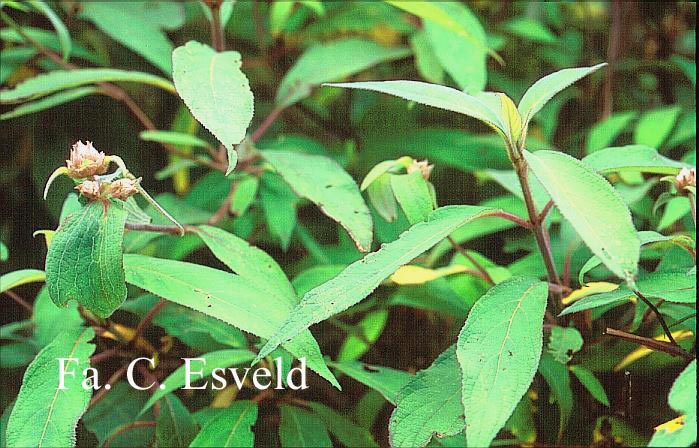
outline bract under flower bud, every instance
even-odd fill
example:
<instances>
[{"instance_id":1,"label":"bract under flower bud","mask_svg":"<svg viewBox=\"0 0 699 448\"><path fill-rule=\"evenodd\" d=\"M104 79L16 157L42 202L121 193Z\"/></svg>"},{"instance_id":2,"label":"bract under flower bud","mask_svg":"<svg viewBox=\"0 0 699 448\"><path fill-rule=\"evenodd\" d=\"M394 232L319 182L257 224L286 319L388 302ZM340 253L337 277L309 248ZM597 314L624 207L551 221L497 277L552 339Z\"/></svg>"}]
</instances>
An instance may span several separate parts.
<instances>
[{"instance_id":1,"label":"bract under flower bud","mask_svg":"<svg viewBox=\"0 0 699 448\"><path fill-rule=\"evenodd\" d=\"M109 191L112 197L121 200L125 200L134 195L138 192L137 186L139 181L131 179L124 178L112 182L109 187Z\"/></svg>"},{"instance_id":2,"label":"bract under flower bud","mask_svg":"<svg viewBox=\"0 0 699 448\"><path fill-rule=\"evenodd\" d=\"M428 160L424 160L420 161L414 160L412 164L407 168L407 173L411 173L417 171L419 171L425 180L429 180L430 175L433 169L434 165L429 164Z\"/></svg>"},{"instance_id":3,"label":"bract under flower bud","mask_svg":"<svg viewBox=\"0 0 699 448\"><path fill-rule=\"evenodd\" d=\"M80 184L75 187L81 194L89 199L93 200L102 199L103 185L100 181L96 180L86 180Z\"/></svg>"},{"instance_id":4,"label":"bract under flower bud","mask_svg":"<svg viewBox=\"0 0 699 448\"><path fill-rule=\"evenodd\" d=\"M96 150L89 140L86 144L81 141L77 141L72 147L70 154L70 159L65 162L68 169L68 174L74 178L84 178L105 173L108 168L108 161L104 153Z\"/></svg>"},{"instance_id":5,"label":"bract under flower bud","mask_svg":"<svg viewBox=\"0 0 699 448\"><path fill-rule=\"evenodd\" d=\"M682 192L685 187L692 186L696 187L696 173L694 168L685 168L687 167L681 169L681 170L675 178L675 186L678 192Z\"/></svg>"}]
</instances>

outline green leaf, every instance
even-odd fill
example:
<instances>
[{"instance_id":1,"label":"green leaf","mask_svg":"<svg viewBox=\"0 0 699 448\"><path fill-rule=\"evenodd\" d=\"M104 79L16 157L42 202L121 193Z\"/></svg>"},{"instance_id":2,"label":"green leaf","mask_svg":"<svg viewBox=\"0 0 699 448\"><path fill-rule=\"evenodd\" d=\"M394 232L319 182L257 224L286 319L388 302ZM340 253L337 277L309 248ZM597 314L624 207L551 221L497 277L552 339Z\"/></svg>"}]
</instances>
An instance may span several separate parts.
<instances>
[{"instance_id":1,"label":"green leaf","mask_svg":"<svg viewBox=\"0 0 699 448\"><path fill-rule=\"evenodd\" d=\"M211 148L211 145L205 141L193 135L181 132L169 131L150 131L146 130L139 133L139 138L145 141L149 141L175 145L192 146L202 148Z\"/></svg>"},{"instance_id":2,"label":"green leaf","mask_svg":"<svg viewBox=\"0 0 699 448\"><path fill-rule=\"evenodd\" d=\"M52 10L50 6L43 1L39 0L31 0L30 3L33 7L44 15L51 23L54 28L62 50L63 60L66 61L69 59L72 48L72 43L69 31L58 15Z\"/></svg>"},{"instance_id":3,"label":"green leaf","mask_svg":"<svg viewBox=\"0 0 699 448\"><path fill-rule=\"evenodd\" d=\"M423 23L425 33L436 58L444 69L454 80L460 89L468 93L474 93L482 91L485 87L487 78L486 63L488 50L485 31L475 15L463 4L456 2L438 2L432 4L431 8L438 8L459 26L460 30L468 30L469 35L466 37L445 27L438 22L427 19Z\"/></svg>"},{"instance_id":4,"label":"green leaf","mask_svg":"<svg viewBox=\"0 0 699 448\"><path fill-rule=\"evenodd\" d=\"M5 120L25 115L34 113L76 100L95 93L100 93L97 87L81 87L74 89L67 90L39 99L39 100L26 103L17 107L11 111L0 114L0 120Z\"/></svg>"},{"instance_id":5,"label":"green leaf","mask_svg":"<svg viewBox=\"0 0 699 448\"><path fill-rule=\"evenodd\" d=\"M548 292L548 284L531 278L518 277L509 279L495 286L479 299L473 307L459 336L456 353L463 374L462 395L466 425L467 446L488 446L506 422L527 390L536 372L543 346L542 327Z\"/></svg>"},{"instance_id":6,"label":"green leaf","mask_svg":"<svg viewBox=\"0 0 699 448\"><path fill-rule=\"evenodd\" d=\"M565 69L555 72L544 77L535 82L525 93L518 106L518 110L522 118L523 129L527 129L531 119L555 95L580 79L603 67L605 63L590 67L574 68Z\"/></svg>"},{"instance_id":7,"label":"green leaf","mask_svg":"<svg viewBox=\"0 0 699 448\"><path fill-rule=\"evenodd\" d=\"M322 212L343 226L355 242L359 250L365 252L370 250L373 237L373 226L370 212L364 201L354 180L338 163L328 157L298 152L278 150L265 150L260 151L263 157L271 164L297 195L307 198L319 206Z\"/></svg>"},{"instance_id":8,"label":"green leaf","mask_svg":"<svg viewBox=\"0 0 699 448\"><path fill-rule=\"evenodd\" d=\"M504 28L511 33L530 41L545 44L553 44L558 41L558 37L549 30L545 25L534 19L527 17L515 17L504 24Z\"/></svg>"},{"instance_id":9,"label":"green leaf","mask_svg":"<svg viewBox=\"0 0 699 448\"><path fill-rule=\"evenodd\" d=\"M391 187L396 199L400 205L408 220L411 225L426 220L434 208L431 192L427 183L418 170L411 173L402 175L390 175Z\"/></svg>"},{"instance_id":10,"label":"green leaf","mask_svg":"<svg viewBox=\"0 0 699 448\"><path fill-rule=\"evenodd\" d=\"M348 308L366 297L385 279L399 268L430 248L457 228L468 222L491 213L492 210L474 206L449 206L438 209L431 213L427 221L416 224L400 236L397 240L385 245L379 250L352 264L336 277L307 293L282 326L274 334L260 352L261 359L282 343L289 340L312 325Z\"/></svg>"},{"instance_id":11,"label":"green leaf","mask_svg":"<svg viewBox=\"0 0 699 448\"><path fill-rule=\"evenodd\" d=\"M579 351L582 348L584 341L578 330L573 327L565 327L555 326L551 328L551 333L547 349L547 352L557 361L563 364L567 364L572 358L572 354Z\"/></svg>"},{"instance_id":12,"label":"green leaf","mask_svg":"<svg viewBox=\"0 0 699 448\"><path fill-rule=\"evenodd\" d=\"M337 357L337 361L354 360L359 358L368 351L371 346L380 336L385 326L388 316L388 310L380 310L366 314L353 328L358 333L350 333L340 347Z\"/></svg>"},{"instance_id":13,"label":"green leaf","mask_svg":"<svg viewBox=\"0 0 699 448\"><path fill-rule=\"evenodd\" d=\"M653 148L661 148L663 144L669 136L681 112L680 106L672 106L663 108L655 109L644 113L639 120L633 134L633 142L637 144L649 146Z\"/></svg>"},{"instance_id":14,"label":"green leaf","mask_svg":"<svg viewBox=\"0 0 699 448\"><path fill-rule=\"evenodd\" d=\"M415 377L400 390L395 409L392 414L389 424L390 443L392 447L418 447L425 446L436 433L439 437L454 435L461 432L465 425L461 395L461 373L456 354L456 346L454 345L441 354L430 367L417 373Z\"/></svg>"},{"instance_id":15,"label":"green leaf","mask_svg":"<svg viewBox=\"0 0 699 448\"><path fill-rule=\"evenodd\" d=\"M591 127L588 133L586 143L586 152L590 154L598 150L610 146L623 131L628 127L631 122L638 117L638 112L634 111L623 112L615 113Z\"/></svg>"},{"instance_id":16,"label":"green leaf","mask_svg":"<svg viewBox=\"0 0 699 448\"><path fill-rule=\"evenodd\" d=\"M240 448L247 447L252 448L254 445L254 435L252 428L257 419L258 413L257 404L251 401L240 401L236 400L228 407L223 410L206 424L191 443L190 447L210 447L214 446L227 448L232 447Z\"/></svg>"},{"instance_id":17,"label":"green leaf","mask_svg":"<svg viewBox=\"0 0 699 448\"><path fill-rule=\"evenodd\" d=\"M410 53L410 49L403 47L384 47L373 41L354 38L347 38L327 43L319 43L307 49L286 74L280 84L275 101L277 107L285 108L309 96L314 88L323 83L340 80L378 64L384 62L407 57Z\"/></svg>"},{"instance_id":18,"label":"green leaf","mask_svg":"<svg viewBox=\"0 0 699 448\"><path fill-rule=\"evenodd\" d=\"M378 392L390 403L395 405L399 392L413 377L410 373L386 367L371 365L357 361L331 362L333 368Z\"/></svg>"},{"instance_id":19,"label":"green leaf","mask_svg":"<svg viewBox=\"0 0 699 448\"><path fill-rule=\"evenodd\" d=\"M696 90L696 64L695 62L684 57L679 55L672 55L670 58L684 73L691 81Z\"/></svg>"},{"instance_id":20,"label":"green leaf","mask_svg":"<svg viewBox=\"0 0 699 448\"><path fill-rule=\"evenodd\" d=\"M324 84L331 87L359 89L384 93L422 104L466 115L480 120L505 135L506 131L505 125L501 123L498 114L476 97L449 87L416 81L403 81L376 81L329 84Z\"/></svg>"},{"instance_id":21,"label":"green leaf","mask_svg":"<svg viewBox=\"0 0 699 448\"><path fill-rule=\"evenodd\" d=\"M172 93L176 92L174 86L166 79L147 73L106 68L87 68L72 70L57 70L41 74L22 82L12 89L0 91L0 103L11 103L45 96L58 91L95 83L106 82L134 82L152 85Z\"/></svg>"},{"instance_id":22,"label":"green leaf","mask_svg":"<svg viewBox=\"0 0 699 448\"><path fill-rule=\"evenodd\" d=\"M570 376L565 365L558 362L548 353L543 353L539 366L539 371L544 378L550 389L554 399L558 403L559 411L559 439L565 428L572 413L574 402L574 398L570 383Z\"/></svg>"},{"instance_id":23,"label":"green leaf","mask_svg":"<svg viewBox=\"0 0 699 448\"><path fill-rule=\"evenodd\" d=\"M172 54L173 64L173 77L177 92L183 100L194 117L218 139L228 150L229 162L226 175L234 169L237 157L233 146L240 143L244 138L253 116L253 95L247 78L240 68L242 63L240 54L234 50L218 53L208 46L195 41L189 41L188 43L175 49Z\"/></svg>"},{"instance_id":24,"label":"green leaf","mask_svg":"<svg viewBox=\"0 0 699 448\"><path fill-rule=\"evenodd\" d=\"M25 34L45 47L58 52L62 51L61 43L56 34L46 29L38 28L23 25L22 29ZM104 59L77 43L73 43L72 46L71 56L80 58L98 65L107 64ZM26 44L25 39L15 29L8 27L0 29L0 40L21 44ZM3 63L7 62L3 59Z\"/></svg>"},{"instance_id":25,"label":"green leaf","mask_svg":"<svg viewBox=\"0 0 699 448\"><path fill-rule=\"evenodd\" d=\"M45 346L55 339L58 334L65 330L72 330L83 325L83 320L78 311L77 303L70 303L67 308L57 307L50 298L47 288L42 288L34 301L33 308L32 320L35 326L34 333L34 339L41 347ZM55 324L60 321L60 325Z\"/></svg>"},{"instance_id":26,"label":"green leaf","mask_svg":"<svg viewBox=\"0 0 699 448\"><path fill-rule=\"evenodd\" d=\"M301 447L317 448L324 447L333 447L332 443L325 427L321 419L313 413L295 406L285 405L280 405L281 417L279 428L279 435L282 448Z\"/></svg>"},{"instance_id":27,"label":"green leaf","mask_svg":"<svg viewBox=\"0 0 699 448\"><path fill-rule=\"evenodd\" d=\"M666 429L656 430L648 445L653 447L674 446L691 446L697 441L697 428L696 395L697 390L696 377L696 360L693 360L682 372L677 378L673 384L668 396L668 402L671 408L685 417L681 427L671 432Z\"/></svg>"},{"instance_id":28,"label":"green leaf","mask_svg":"<svg viewBox=\"0 0 699 448\"><path fill-rule=\"evenodd\" d=\"M83 380L80 373L89 365L89 359L96 347L88 342L95 336L92 328L80 328L62 332L52 343L42 349L26 370L18 396L9 419L6 435L7 447L46 446L71 447L75 445L75 429L79 418L85 411L90 400L92 389L84 389L81 384ZM64 390L58 389L59 381L57 358L76 358L77 362L66 362L66 370L78 372L73 376L65 375Z\"/></svg>"},{"instance_id":29,"label":"green leaf","mask_svg":"<svg viewBox=\"0 0 699 448\"><path fill-rule=\"evenodd\" d=\"M677 174L686 164L667 158L661 155L653 148L643 145L629 145L627 146L606 148L595 152L582 159L583 162L601 174L607 174L617 172L623 173L628 172L641 172L663 174Z\"/></svg>"},{"instance_id":30,"label":"green leaf","mask_svg":"<svg viewBox=\"0 0 699 448\"><path fill-rule=\"evenodd\" d=\"M591 371L580 365L573 365L568 367L569 369L586 389L597 401L606 406L609 407L610 403L606 393L601 383L594 375Z\"/></svg>"},{"instance_id":31,"label":"green leaf","mask_svg":"<svg viewBox=\"0 0 699 448\"><path fill-rule=\"evenodd\" d=\"M268 339L288 317L293 305L277 299L258 287L239 276L204 266L172 260L160 259L128 253L124 258L127 282L166 299L224 321L242 330ZM306 357L309 367L333 384L338 384L325 365L316 341L309 332L305 332L284 347L297 358Z\"/></svg>"},{"instance_id":32,"label":"green leaf","mask_svg":"<svg viewBox=\"0 0 699 448\"><path fill-rule=\"evenodd\" d=\"M233 215L238 216L243 216L254 201L258 191L259 183L259 179L255 176L249 176L240 180L237 186L231 202L230 210Z\"/></svg>"},{"instance_id":33,"label":"green leaf","mask_svg":"<svg viewBox=\"0 0 699 448\"><path fill-rule=\"evenodd\" d=\"M444 84L444 71L432 48L424 30L420 30L412 34L410 38L410 42L411 48L414 54L415 64L417 71L423 79L431 83L440 84Z\"/></svg>"},{"instance_id":34,"label":"green leaf","mask_svg":"<svg viewBox=\"0 0 699 448\"><path fill-rule=\"evenodd\" d=\"M284 251L288 249L292 235L297 223L296 214L297 197L288 184L278 175L271 173L266 173L261 177L259 196L266 222L270 232L279 239L281 246Z\"/></svg>"},{"instance_id":35,"label":"green leaf","mask_svg":"<svg viewBox=\"0 0 699 448\"><path fill-rule=\"evenodd\" d=\"M197 356L204 361L192 361L192 372L202 370L201 376L197 375L192 375L193 382L200 379L204 379L208 377L215 368L225 368L246 363L254 357L253 353L245 349L225 349ZM186 366L182 365L161 382L161 387L155 390L139 413L142 414L155 404L155 402L164 397L168 394L186 385Z\"/></svg>"},{"instance_id":36,"label":"green leaf","mask_svg":"<svg viewBox=\"0 0 699 448\"><path fill-rule=\"evenodd\" d=\"M103 32L113 39L141 56L158 68L168 76L172 73L172 62L171 57L173 46L165 33L161 31L158 22L153 20L153 16L146 11L137 3L131 3L117 4L109 2L89 2L81 6L80 17L89 20Z\"/></svg>"},{"instance_id":37,"label":"green leaf","mask_svg":"<svg viewBox=\"0 0 699 448\"><path fill-rule=\"evenodd\" d=\"M524 151L524 155L531 169L550 195L560 212L570 223L590 249L613 273L628 282L633 282L638 269L640 250L639 240L628 209L620 196L606 180L577 159L562 153L547 151L532 153Z\"/></svg>"},{"instance_id":38,"label":"green leaf","mask_svg":"<svg viewBox=\"0 0 699 448\"><path fill-rule=\"evenodd\" d=\"M168 394L161 399L160 404L160 412L156 420L156 437L157 445L163 447L187 447L197 434L197 426L192 416L188 410L174 394Z\"/></svg>"},{"instance_id":39,"label":"green leaf","mask_svg":"<svg viewBox=\"0 0 699 448\"><path fill-rule=\"evenodd\" d=\"M377 447L379 446L374 439L370 431L360 426L349 418L318 402L309 402L308 405L321 420L327 429L339 442L348 447Z\"/></svg>"},{"instance_id":40,"label":"green leaf","mask_svg":"<svg viewBox=\"0 0 699 448\"><path fill-rule=\"evenodd\" d=\"M35 282L42 282L46 280L46 275L43 271L35 269L24 269L7 273L0 276L0 293L4 292L22 285Z\"/></svg>"},{"instance_id":41,"label":"green leaf","mask_svg":"<svg viewBox=\"0 0 699 448\"><path fill-rule=\"evenodd\" d=\"M122 242L127 213L120 202L113 201L106 205L98 201L90 203L77 212L67 217L56 232L46 257L46 280L51 298L57 306L65 306L71 300L75 300L100 317L108 317L123 303L127 295L122 260Z\"/></svg>"}]
</instances>

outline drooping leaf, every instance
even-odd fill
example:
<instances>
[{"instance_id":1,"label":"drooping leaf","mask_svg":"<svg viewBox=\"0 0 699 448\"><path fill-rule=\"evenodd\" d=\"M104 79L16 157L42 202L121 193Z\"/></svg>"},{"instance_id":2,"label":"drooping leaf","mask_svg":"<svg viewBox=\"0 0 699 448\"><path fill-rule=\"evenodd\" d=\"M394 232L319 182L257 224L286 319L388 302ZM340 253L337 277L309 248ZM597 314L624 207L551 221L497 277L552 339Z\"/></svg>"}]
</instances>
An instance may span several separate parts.
<instances>
[{"instance_id":1,"label":"drooping leaf","mask_svg":"<svg viewBox=\"0 0 699 448\"><path fill-rule=\"evenodd\" d=\"M515 35L530 41L545 44L552 44L558 42L558 37L550 31L547 27L537 20L527 17L515 17L504 24L504 28L511 33Z\"/></svg>"},{"instance_id":2,"label":"drooping leaf","mask_svg":"<svg viewBox=\"0 0 699 448\"><path fill-rule=\"evenodd\" d=\"M98 201L90 203L77 212L67 217L54 236L46 258L46 280L51 299L59 306L65 306L70 300L75 300L100 317L110 316L123 302L127 296L122 259L122 242L127 213L120 202L113 201L106 205Z\"/></svg>"},{"instance_id":3,"label":"drooping leaf","mask_svg":"<svg viewBox=\"0 0 699 448\"><path fill-rule=\"evenodd\" d=\"M88 342L95 336L92 328L78 328L63 332L50 344L40 352L26 370L20 391L11 413L6 432L6 442L8 447L50 447L54 446L71 447L75 445L75 430L78 420L85 411L90 400L92 389L83 389L81 373L89 364L89 359L96 346ZM66 370L78 372L73 376L65 375L64 389L59 389L58 358L73 358L79 361L66 362Z\"/></svg>"},{"instance_id":4,"label":"drooping leaf","mask_svg":"<svg viewBox=\"0 0 699 448\"><path fill-rule=\"evenodd\" d=\"M567 364L572 358L572 354L578 351L582 348L584 341L578 330L573 327L566 327L554 326L552 328L547 350L555 360L563 364Z\"/></svg>"},{"instance_id":5,"label":"drooping leaf","mask_svg":"<svg viewBox=\"0 0 699 448\"><path fill-rule=\"evenodd\" d=\"M639 239L627 207L619 195L605 179L578 160L563 153L548 151L539 151L532 153L525 151L524 155L531 169L550 195L560 212L570 223L590 249L616 275L629 282L633 282L637 272L640 253Z\"/></svg>"},{"instance_id":6,"label":"drooping leaf","mask_svg":"<svg viewBox=\"0 0 699 448\"><path fill-rule=\"evenodd\" d=\"M538 80L526 91L519 104L518 109L522 118L523 128L526 129L531 119L536 113L542 109L545 104L559 92L566 88L580 79L590 74L607 64L602 63L591 67L571 68L558 71L548 75Z\"/></svg>"},{"instance_id":7,"label":"drooping leaf","mask_svg":"<svg viewBox=\"0 0 699 448\"><path fill-rule=\"evenodd\" d=\"M424 446L429 442L433 435L446 436L454 435L462 431L464 427L463 407L461 399L461 390L462 386L461 373L456 354L456 346L452 346L440 355L429 368L418 372L414 378L400 390L395 409L392 414L389 424L390 444L394 447L419 447Z\"/></svg>"},{"instance_id":8,"label":"drooping leaf","mask_svg":"<svg viewBox=\"0 0 699 448\"><path fill-rule=\"evenodd\" d=\"M89 2L82 5L80 16L90 21L103 32L113 39L141 56L158 68L168 76L172 73L172 63L171 56L173 49L173 45L149 12L136 2L119 4L108 2Z\"/></svg>"},{"instance_id":9,"label":"drooping leaf","mask_svg":"<svg viewBox=\"0 0 699 448\"><path fill-rule=\"evenodd\" d=\"M270 296L267 292L239 276L200 265L133 254L127 254L124 258L126 278L129 283L174 302L224 321L236 327L264 338L269 338L288 317L293 305L287 302L277 300L275 296ZM316 341L309 332L305 332L283 347L298 358L305 357L309 367L336 386L336 381L325 365Z\"/></svg>"},{"instance_id":10,"label":"drooping leaf","mask_svg":"<svg viewBox=\"0 0 699 448\"><path fill-rule=\"evenodd\" d=\"M79 87L79 88L62 91L45 97L38 100L23 104L8 112L0 114L0 120L5 120L22 116L34 113L76 100L94 93L100 92L96 87Z\"/></svg>"},{"instance_id":11,"label":"drooping leaf","mask_svg":"<svg viewBox=\"0 0 699 448\"><path fill-rule=\"evenodd\" d=\"M636 144L649 146L653 148L661 148L663 144L670 134L681 112L680 106L673 106L664 108L656 109L645 112L639 119L633 134L633 142Z\"/></svg>"},{"instance_id":12,"label":"drooping leaf","mask_svg":"<svg viewBox=\"0 0 699 448\"><path fill-rule=\"evenodd\" d=\"M37 10L43 14L50 21L56 32L56 35L60 44L62 51L63 60L66 61L69 59L72 49L72 41L68 29L59 16L48 4L41 0L30 0L30 4Z\"/></svg>"},{"instance_id":13,"label":"drooping leaf","mask_svg":"<svg viewBox=\"0 0 699 448\"><path fill-rule=\"evenodd\" d=\"M586 153L590 154L596 151L611 146L616 139L629 125L639 114L635 111L628 111L613 114L592 126L589 131L586 142Z\"/></svg>"},{"instance_id":14,"label":"drooping leaf","mask_svg":"<svg viewBox=\"0 0 699 448\"><path fill-rule=\"evenodd\" d=\"M592 396L598 401L608 407L610 406L610 403L606 393L601 383L590 370L580 365L573 365L568 367L569 369Z\"/></svg>"},{"instance_id":15,"label":"drooping leaf","mask_svg":"<svg viewBox=\"0 0 699 448\"><path fill-rule=\"evenodd\" d=\"M414 54L415 64L417 71L424 80L431 83L440 84L444 84L444 77L445 73L437 58L424 30L421 30L412 34L410 38L410 42L411 48Z\"/></svg>"},{"instance_id":16,"label":"drooping leaf","mask_svg":"<svg viewBox=\"0 0 699 448\"><path fill-rule=\"evenodd\" d=\"M45 272L37 269L24 269L7 273L0 276L0 293L17 287L26 284L36 282L43 282L46 278Z\"/></svg>"},{"instance_id":17,"label":"drooping leaf","mask_svg":"<svg viewBox=\"0 0 699 448\"><path fill-rule=\"evenodd\" d=\"M567 367L557 361L549 353L543 353L539 366L539 371L544 378L550 389L553 397L557 403L559 408L559 436L563 433L572 413L574 402L574 398L570 383L570 376Z\"/></svg>"},{"instance_id":18,"label":"drooping leaf","mask_svg":"<svg viewBox=\"0 0 699 448\"><path fill-rule=\"evenodd\" d=\"M34 324L34 340L42 347L52 342L59 333L66 330L72 330L83 325L83 320L78 310L77 303L71 303L65 308L57 307L50 298L47 288L42 288L34 301L33 308L32 320ZM55 324L60 321L60 325Z\"/></svg>"},{"instance_id":19,"label":"drooping leaf","mask_svg":"<svg viewBox=\"0 0 699 448\"><path fill-rule=\"evenodd\" d=\"M166 79L150 74L141 72L107 68L86 68L68 71L64 70L57 70L41 74L22 82L12 89L0 91L0 103L9 103L42 97L58 91L101 82L134 82L152 85L170 92L175 93L175 87Z\"/></svg>"},{"instance_id":20,"label":"drooping leaf","mask_svg":"<svg viewBox=\"0 0 699 448\"><path fill-rule=\"evenodd\" d=\"M354 360L360 358L363 354L367 352L371 346L380 336L385 326L388 316L388 311L384 310L380 310L369 313L362 318L354 327L358 334L350 333L340 347L337 357L337 361Z\"/></svg>"},{"instance_id":21,"label":"drooping leaf","mask_svg":"<svg viewBox=\"0 0 699 448\"><path fill-rule=\"evenodd\" d=\"M172 54L173 64L173 78L177 91L195 118L217 138L228 150L229 161L227 175L235 168L237 156L233 147L243 140L253 116L253 95L247 78L240 68L242 63L240 53L232 51L218 53L208 46L195 41L191 41L175 49Z\"/></svg>"},{"instance_id":22,"label":"drooping leaf","mask_svg":"<svg viewBox=\"0 0 699 448\"><path fill-rule=\"evenodd\" d=\"M328 157L297 152L278 150L265 150L260 151L263 157L274 166L280 176L287 182L297 195L307 198L319 206L322 212L334 220L340 223L348 232L355 242L359 250L366 252L370 250L373 237L373 226L370 212L364 201L354 180L338 163Z\"/></svg>"},{"instance_id":23,"label":"drooping leaf","mask_svg":"<svg viewBox=\"0 0 699 448\"><path fill-rule=\"evenodd\" d=\"M526 393L538 367L543 345L542 326L548 293L547 284L532 278L517 277L505 281L493 287L475 303L459 336L456 353L462 372L462 397L466 427L466 438L468 446L488 446L509 418L522 397Z\"/></svg>"},{"instance_id":24,"label":"drooping leaf","mask_svg":"<svg viewBox=\"0 0 699 448\"><path fill-rule=\"evenodd\" d=\"M438 22L426 18L423 23L425 33L436 58L447 73L453 78L460 89L468 93L474 93L482 91L486 84L487 73L486 68L486 61L488 53L485 31L475 15L463 4L456 2L438 2L428 6L422 6L422 8L437 8L442 10L443 14L458 24L460 30L467 30L470 35L466 37L447 28Z\"/></svg>"},{"instance_id":25,"label":"drooping leaf","mask_svg":"<svg viewBox=\"0 0 699 448\"><path fill-rule=\"evenodd\" d=\"M197 356L197 360L192 359L192 372L202 370L201 376L197 375L190 376L192 384L200 379L206 379L215 368L224 368L247 363L254 357L253 353L245 349L225 349ZM186 371L186 366L182 365L161 382L161 387L155 390L139 413L142 414L150 408L154 403L168 394L186 385L187 380Z\"/></svg>"},{"instance_id":26,"label":"drooping leaf","mask_svg":"<svg viewBox=\"0 0 699 448\"><path fill-rule=\"evenodd\" d=\"M348 447L377 447L379 446L374 439L370 431L362 427L347 417L341 414L319 402L309 402L308 405L313 411L323 422L326 428L339 442Z\"/></svg>"},{"instance_id":27,"label":"drooping leaf","mask_svg":"<svg viewBox=\"0 0 699 448\"><path fill-rule=\"evenodd\" d=\"M693 360L682 372L677 378L673 384L668 396L668 403L672 409L681 414L684 418L679 426L674 428L674 430L656 428L656 432L651 439L648 445L653 447L672 446L691 446L697 441L697 418L696 395L697 390L696 379L696 360Z\"/></svg>"},{"instance_id":28,"label":"drooping leaf","mask_svg":"<svg viewBox=\"0 0 699 448\"><path fill-rule=\"evenodd\" d=\"M268 341L259 354L260 358L265 356L282 343L289 340L312 325L348 308L366 297L386 278L402 266L433 246L463 224L487 215L492 210L474 206L448 206L436 210L429 215L428 220L417 224L405 232L395 241L385 245L379 250L352 264L336 277L307 293L282 326Z\"/></svg>"},{"instance_id":29,"label":"drooping leaf","mask_svg":"<svg viewBox=\"0 0 699 448\"><path fill-rule=\"evenodd\" d=\"M399 391L414 377L410 374L403 371L380 366L371 365L356 361L332 362L331 366L346 375L360 382L370 388L380 393L386 400L392 404L396 404Z\"/></svg>"},{"instance_id":30,"label":"drooping leaf","mask_svg":"<svg viewBox=\"0 0 699 448\"><path fill-rule=\"evenodd\" d=\"M141 132L138 137L145 141L150 141L174 145L190 146L202 148L209 148L212 146L205 141L193 135L181 132L169 131L150 131L146 130Z\"/></svg>"},{"instance_id":31,"label":"drooping leaf","mask_svg":"<svg viewBox=\"0 0 699 448\"><path fill-rule=\"evenodd\" d=\"M156 420L156 439L158 446L167 447L181 447L188 446L197 434L197 426L192 416L189 411L181 401L173 394L168 394L161 399L160 412Z\"/></svg>"},{"instance_id":32,"label":"drooping leaf","mask_svg":"<svg viewBox=\"0 0 699 448\"><path fill-rule=\"evenodd\" d=\"M432 194L427 183L418 170L408 174L394 175L390 175L391 184L391 188L397 200L411 225L426 220L429 215L434 209Z\"/></svg>"},{"instance_id":33,"label":"drooping leaf","mask_svg":"<svg viewBox=\"0 0 699 448\"><path fill-rule=\"evenodd\" d=\"M466 115L478 119L504 134L506 133L504 124L499 119L498 114L481 101L473 96L450 87L415 81L370 81L362 82L327 84L327 86L345 88L360 89L384 93L422 104Z\"/></svg>"},{"instance_id":34,"label":"drooping leaf","mask_svg":"<svg viewBox=\"0 0 699 448\"><path fill-rule=\"evenodd\" d=\"M384 47L373 41L354 38L347 38L332 42L318 44L310 48L300 57L283 78L278 89L275 100L277 107L287 107L309 96L313 88L327 82L337 81L383 62L404 58L410 54L410 49L403 47ZM327 61L334 61L330 65Z\"/></svg>"},{"instance_id":35,"label":"drooping leaf","mask_svg":"<svg viewBox=\"0 0 699 448\"><path fill-rule=\"evenodd\" d=\"M333 446L324 424L320 418L314 414L304 409L295 406L287 405L280 405L281 417L279 428L279 435L282 448L303 448L307 447L312 448L331 447Z\"/></svg>"},{"instance_id":36,"label":"drooping leaf","mask_svg":"<svg viewBox=\"0 0 699 448\"><path fill-rule=\"evenodd\" d=\"M629 145L627 146L606 148L595 152L582 159L583 162L601 174L607 174L617 172L623 173L628 172L641 172L663 174L677 174L682 168L687 166L683 163L667 158L659 154L655 149L648 146L640 145Z\"/></svg>"},{"instance_id":37,"label":"drooping leaf","mask_svg":"<svg viewBox=\"0 0 699 448\"><path fill-rule=\"evenodd\" d=\"M209 447L213 446L222 447L247 447L252 448L254 444L254 434L251 430L257 419L258 411L257 404L251 401L242 401L236 400L229 407L224 409L206 424L191 443L190 447Z\"/></svg>"},{"instance_id":38,"label":"drooping leaf","mask_svg":"<svg viewBox=\"0 0 699 448\"><path fill-rule=\"evenodd\" d=\"M279 239L281 246L284 251L288 250L292 235L297 223L296 213L296 209L298 198L287 183L278 175L273 173L266 173L261 177L259 196L266 222L270 232Z\"/></svg>"}]
</instances>

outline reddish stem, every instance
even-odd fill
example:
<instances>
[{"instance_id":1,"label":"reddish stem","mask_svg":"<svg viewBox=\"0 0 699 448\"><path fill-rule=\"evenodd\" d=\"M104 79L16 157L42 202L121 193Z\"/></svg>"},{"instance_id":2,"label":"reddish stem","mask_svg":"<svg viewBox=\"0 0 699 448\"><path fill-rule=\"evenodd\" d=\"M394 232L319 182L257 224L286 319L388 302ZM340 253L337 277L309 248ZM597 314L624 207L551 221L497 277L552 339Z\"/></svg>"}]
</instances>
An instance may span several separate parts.
<instances>
[{"instance_id":1,"label":"reddish stem","mask_svg":"<svg viewBox=\"0 0 699 448\"><path fill-rule=\"evenodd\" d=\"M255 131L250 139L254 142L257 142L259 139L267 130L276 119L277 119L284 109L285 108L277 106L270 113L263 121Z\"/></svg>"}]
</instances>

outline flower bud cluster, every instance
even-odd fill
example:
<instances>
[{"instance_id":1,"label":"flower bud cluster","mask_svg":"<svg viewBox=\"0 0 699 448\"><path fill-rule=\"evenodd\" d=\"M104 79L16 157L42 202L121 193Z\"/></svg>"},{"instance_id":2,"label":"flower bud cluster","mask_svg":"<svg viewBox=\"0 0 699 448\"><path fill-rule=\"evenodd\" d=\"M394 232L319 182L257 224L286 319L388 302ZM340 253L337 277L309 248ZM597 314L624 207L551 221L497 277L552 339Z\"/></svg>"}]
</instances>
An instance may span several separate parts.
<instances>
[{"instance_id":1,"label":"flower bud cluster","mask_svg":"<svg viewBox=\"0 0 699 448\"><path fill-rule=\"evenodd\" d=\"M696 172L694 168L685 168L687 167L681 169L681 170L675 178L674 180L675 186L678 192L682 192L686 187L696 187Z\"/></svg>"},{"instance_id":2,"label":"flower bud cluster","mask_svg":"<svg viewBox=\"0 0 699 448\"><path fill-rule=\"evenodd\" d=\"M123 178L111 181L102 180L98 176L106 173L109 165L109 157L102 152L96 150L90 140L85 143L78 141L72 147L70 154L70 159L66 161L67 172L69 176L77 180L83 180L75 188L82 195L91 200L106 200L110 198L125 200L137 193L140 179Z\"/></svg>"}]
</instances>

